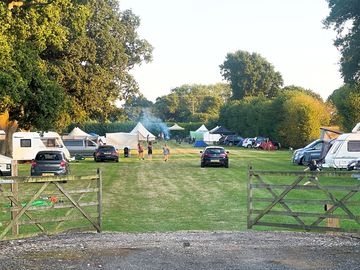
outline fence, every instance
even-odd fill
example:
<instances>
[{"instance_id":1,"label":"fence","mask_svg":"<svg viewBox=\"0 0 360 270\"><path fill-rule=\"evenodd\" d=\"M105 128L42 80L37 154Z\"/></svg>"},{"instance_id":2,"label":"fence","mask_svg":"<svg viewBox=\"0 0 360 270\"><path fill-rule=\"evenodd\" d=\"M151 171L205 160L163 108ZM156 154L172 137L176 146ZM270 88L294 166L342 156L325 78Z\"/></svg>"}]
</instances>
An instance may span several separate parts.
<instances>
[{"instance_id":1,"label":"fence","mask_svg":"<svg viewBox=\"0 0 360 270\"><path fill-rule=\"evenodd\" d=\"M308 231L327 231L360 232L360 196L359 192L360 188L360 173L356 173L343 171L306 172L296 171L257 171L249 168L248 175L247 227L260 226L278 227L303 230Z\"/></svg>"},{"instance_id":2,"label":"fence","mask_svg":"<svg viewBox=\"0 0 360 270\"><path fill-rule=\"evenodd\" d=\"M82 176L69 175L65 176L19 177L0 177L0 239L22 236L42 233L49 234L65 230L72 229L94 228L97 232L101 232L102 220L102 179L101 172L99 169L96 174L92 175Z\"/></svg>"}]
</instances>

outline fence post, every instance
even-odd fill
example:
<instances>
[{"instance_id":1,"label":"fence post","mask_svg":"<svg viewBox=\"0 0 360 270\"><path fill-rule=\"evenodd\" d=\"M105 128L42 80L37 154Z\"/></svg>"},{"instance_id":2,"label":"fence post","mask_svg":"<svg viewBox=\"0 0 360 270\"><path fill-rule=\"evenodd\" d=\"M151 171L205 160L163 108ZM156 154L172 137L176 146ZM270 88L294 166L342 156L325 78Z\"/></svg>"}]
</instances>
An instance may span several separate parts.
<instances>
[{"instance_id":1,"label":"fence post","mask_svg":"<svg viewBox=\"0 0 360 270\"><path fill-rule=\"evenodd\" d=\"M11 185L11 191L15 200L18 202L18 184L15 180ZM11 165L11 176L18 176L18 165L16 160L12 160ZM12 234L13 236L17 236L19 233L19 226L17 222L12 226ZM18 213L18 210L12 210L11 213L11 221L13 221L16 217ZM12 201L11 203L11 207L16 207L14 203Z\"/></svg>"},{"instance_id":2,"label":"fence post","mask_svg":"<svg viewBox=\"0 0 360 270\"><path fill-rule=\"evenodd\" d=\"M248 166L248 175L247 192L247 228L250 229L252 228L251 218L252 208L253 208L252 203L252 191L251 187L252 181L252 176L251 174L252 166L250 163Z\"/></svg>"},{"instance_id":3,"label":"fence post","mask_svg":"<svg viewBox=\"0 0 360 270\"><path fill-rule=\"evenodd\" d=\"M99 234L101 232L102 224L102 172L100 168L98 168L97 171L98 179L97 179L98 197L98 225L100 229L99 231L98 229Z\"/></svg>"}]
</instances>

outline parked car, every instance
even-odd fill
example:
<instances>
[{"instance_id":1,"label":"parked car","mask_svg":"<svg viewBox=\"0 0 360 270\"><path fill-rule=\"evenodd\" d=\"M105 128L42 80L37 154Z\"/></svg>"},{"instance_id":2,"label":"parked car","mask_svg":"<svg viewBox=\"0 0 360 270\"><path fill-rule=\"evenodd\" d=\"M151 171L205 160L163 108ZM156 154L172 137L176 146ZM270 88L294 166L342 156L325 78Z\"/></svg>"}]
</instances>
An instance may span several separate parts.
<instances>
[{"instance_id":1,"label":"parked car","mask_svg":"<svg viewBox=\"0 0 360 270\"><path fill-rule=\"evenodd\" d=\"M262 141L258 144L257 144L256 148L264 150L276 150L280 149L281 146L280 143L271 141L272 140L264 140L266 141Z\"/></svg>"},{"instance_id":2,"label":"parked car","mask_svg":"<svg viewBox=\"0 0 360 270\"><path fill-rule=\"evenodd\" d=\"M200 151L201 155L201 167L216 165L219 166L223 166L226 168L230 167L229 166L229 160L228 153L230 153L223 148L224 147L216 146L208 146L202 151Z\"/></svg>"},{"instance_id":3,"label":"parked car","mask_svg":"<svg viewBox=\"0 0 360 270\"><path fill-rule=\"evenodd\" d=\"M226 145L231 146L236 145L240 142L244 140L244 138L240 136L236 135L227 135L224 140L224 145Z\"/></svg>"},{"instance_id":4,"label":"parked car","mask_svg":"<svg viewBox=\"0 0 360 270\"><path fill-rule=\"evenodd\" d=\"M70 171L69 163L65 156L64 152L56 150L43 150L45 151L40 151L36 154L35 159L32 160L31 167L31 176L43 176L64 175L68 175Z\"/></svg>"},{"instance_id":5,"label":"parked car","mask_svg":"<svg viewBox=\"0 0 360 270\"><path fill-rule=\"evenodd\" d=\"M117 162L119 161L119 155L117 150L114 146L110 145L101 145L100 147L99 145L94 154L94 161L98 162L107 160L111 160Z\"/></svg>"},{"instance_id":6,"label":"parked car","mask_svg":"<svg viewBox=\"0 0 360 270\"><path fill-rule=\"evenodd\" d=\"M11 158L6 156L0 155L0 176L11 176L11 163L12 159Z\"/></svg>"},{"instance_id":7,"label":"parked car","mask_svg":"<svg viewBox=\"0 0 360 270\"><path fill-rule=\"evenodd\" d=\"M353 160L347 165L347 170L351 171L352 170L360 170L360 158Z\"/></svg>"},{"instance_id":8,"label":"parked car","mask_svg":"<svg viewBox=\"0 0 360 270\"><path fill-rule=\"evenodd\" d=\"M317 160L320 158L324 144L324 140L320 139L319 139L312 142L303 148L298 149L294 151L292 158L292 162L295 164L301 165L310 163L313 160ZM305 161L305 157L306 155L306 159Z\"/></svg>"},{"instance_id":9,"label":"parked car","mask_svg":"<svg viewBox=\"0 0 360 270\"><path fill-rule=\"evenodd\" d=\"M250 148L254 147L255 143L255 138L245 138L242 144L242 146L246 148Z\"/></svg>"}]
</instances>

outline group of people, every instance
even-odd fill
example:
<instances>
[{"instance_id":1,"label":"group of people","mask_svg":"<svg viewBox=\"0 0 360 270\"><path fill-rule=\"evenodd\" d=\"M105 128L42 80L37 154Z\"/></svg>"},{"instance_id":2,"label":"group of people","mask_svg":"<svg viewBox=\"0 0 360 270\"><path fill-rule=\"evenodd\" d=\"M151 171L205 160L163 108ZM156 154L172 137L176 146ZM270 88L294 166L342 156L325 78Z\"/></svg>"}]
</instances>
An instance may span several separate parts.
<instances>
[{"instance_id":1,"label":"group of people","mask_svg":"<svg viewBox=\"0 0 360 270\"><path fill-rule=\"evenodd\" d=\"M170 150L166 143L163 147L163 158L165 162L168 161L170 153ZM143 145L139 142L137 146L138 150L138 155L139 159L144 160L144 149ZM147 151L148 157L148 159L152 159L153 150L153 146L151 141L148 141Z\"/></svg>"}]
</instances>

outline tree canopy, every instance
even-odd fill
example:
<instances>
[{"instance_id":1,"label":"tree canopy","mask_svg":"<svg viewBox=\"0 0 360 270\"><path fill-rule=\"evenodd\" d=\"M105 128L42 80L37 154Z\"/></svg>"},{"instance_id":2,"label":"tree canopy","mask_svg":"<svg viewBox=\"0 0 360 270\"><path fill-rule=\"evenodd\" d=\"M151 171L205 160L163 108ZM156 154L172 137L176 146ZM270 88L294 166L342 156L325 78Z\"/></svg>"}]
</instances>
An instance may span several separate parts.
<instances>
[{"instance_id":1,"label":"tree canopy","mask_svg":"<svg viewBox=\"0 0 360 270\"><path fill-rule=\"evenodd\" d=\"M257 96L262 95L266 97L275 97L283 84L283 80L281 74L275 71L273 65L260 55L256 53L251 53L239 50L234 53L228 53L224 62L220 67L222 76L230 83L233 95L232 96L233 99L240 99L249 96Z\"/></svg>"},{"instance_id":2,"label":"tree canopy","mask_svg":"<svg viewBox=\"0 0 360 270\"><path fill-rule=\"evenodd\" d=\"M337 34L334 44L340 51L342 56L340 60L341 66L341 72L344 79L345 83L349 83L360 82L360 2L357 0L327 0L330 9L330 13L324 21L324 25L328 28L333 28Z\"/></svg>"}]
</instances>

